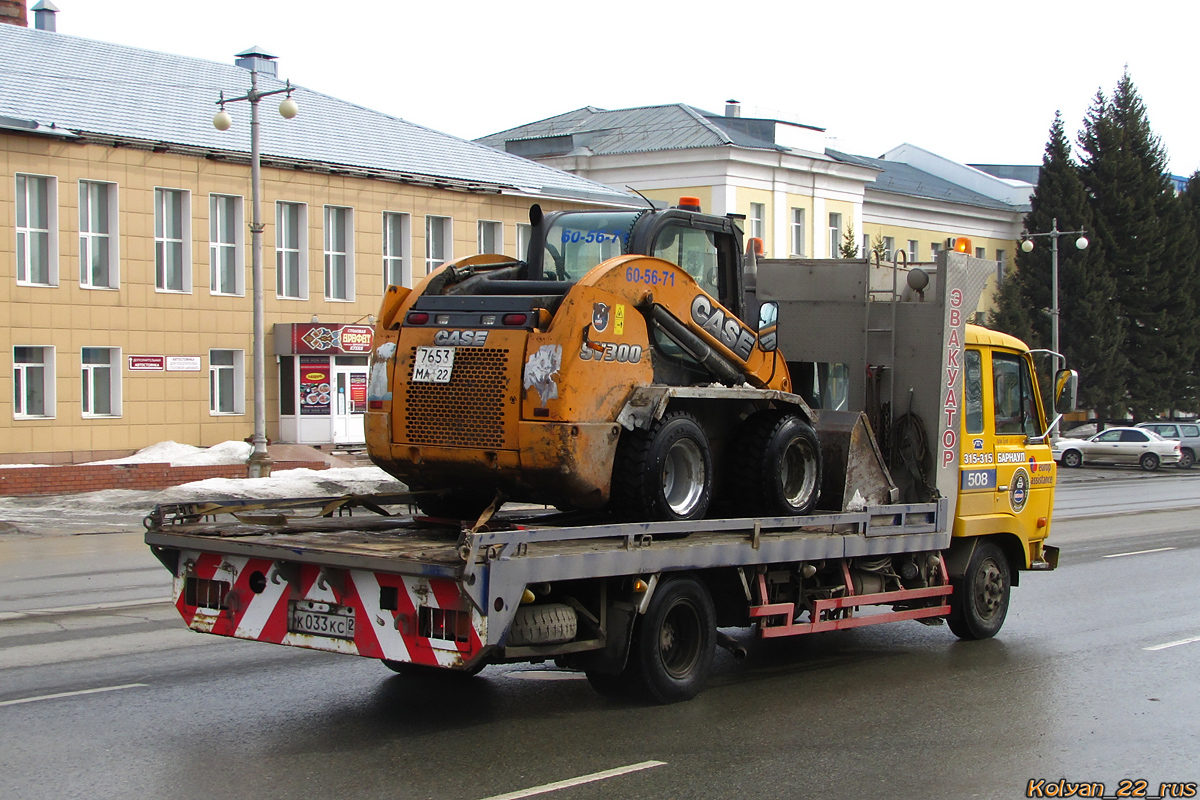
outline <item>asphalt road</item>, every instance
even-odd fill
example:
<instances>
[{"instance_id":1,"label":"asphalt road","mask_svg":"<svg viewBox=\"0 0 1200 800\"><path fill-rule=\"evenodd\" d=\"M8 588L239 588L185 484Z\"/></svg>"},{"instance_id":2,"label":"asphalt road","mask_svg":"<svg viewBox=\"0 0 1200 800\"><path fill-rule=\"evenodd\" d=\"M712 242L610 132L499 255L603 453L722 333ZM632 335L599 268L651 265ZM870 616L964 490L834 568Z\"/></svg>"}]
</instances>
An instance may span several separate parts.
<instances>
[{"instance_id":1,"label":"asphalt road","mask_svg":"<svg viewBox=\"0 0 1200 800\"><path fill-rule=\"evenodd\" d=\"M580 676L543 665L492 667L470 680L416 680L394 676L376 662L193 634L162 601L169 579L135 534L0 538L0 795L6 798L245 797L433 798L451 800L536 796L565 800L610 797L1018 798L1033 780L1102 781L1111 795L1121 779L1145 779L1153 795L1162 781L1200 782L1200 514L1200 475L1112 471L1097 481L1076 473L1061 487L1053 537L1064 553L1055 573L1024 573L1004 629L994 641L960 643L944 628L908 623L761 643L740 632L752 654L742 663L719 651L715 675L705 692L693 701L663 708L611 702L595 694ZM1149 513L1140 503L1159 491L1170 498L1192 497L1192 510ZM533 795L520 792L583 778L592 781Z\"/></svg>"}]
</instances>

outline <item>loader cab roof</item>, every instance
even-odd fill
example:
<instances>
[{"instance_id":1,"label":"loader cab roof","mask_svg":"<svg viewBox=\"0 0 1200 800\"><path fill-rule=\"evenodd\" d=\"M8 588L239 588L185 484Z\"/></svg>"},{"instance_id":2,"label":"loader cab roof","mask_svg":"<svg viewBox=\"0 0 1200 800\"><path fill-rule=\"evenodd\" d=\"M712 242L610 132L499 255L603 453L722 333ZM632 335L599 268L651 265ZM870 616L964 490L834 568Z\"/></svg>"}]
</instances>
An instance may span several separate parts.
<instances>
[{"instance_id":1,"label":"loader cab roof","mask_svg":"<svg viewBox=\"0 0 1200 800\"><path fill-rule=\"evenodd\" d=\"M741 232L734 219L676 208L661 210L556 212L543 215L536 205L531 211L532 228L527 257L527 278L533 281L574 283L603 261L628 254L651 255L679 265L707 292L740 315L742 305Z\"/></svg>"}]
</instances>

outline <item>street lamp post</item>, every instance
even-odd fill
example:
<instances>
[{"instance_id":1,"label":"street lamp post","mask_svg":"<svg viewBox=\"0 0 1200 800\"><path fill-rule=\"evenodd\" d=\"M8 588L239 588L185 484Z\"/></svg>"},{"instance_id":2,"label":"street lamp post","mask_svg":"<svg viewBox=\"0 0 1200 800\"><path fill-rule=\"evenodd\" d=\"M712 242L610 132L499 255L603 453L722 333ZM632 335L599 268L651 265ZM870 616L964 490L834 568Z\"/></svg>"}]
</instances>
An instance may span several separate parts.
<instances>
[{"instance_id":1,"label":"street lamp post","mask_svg":"<svg viewBox=\"0 0 1200 800\"><path fill-rule=\"evenodd\" d=\"M1023 233L1020 247L1026 253L1031 252L1034 247L1033 237L1049 237L1052 243L1051 252L1051 288L1052 294L1051 317L1051 350L1055 353L1056 365L1060 353L1059 344L1059 324L1060 312L1059 307L1058 250L1058 239L1063 236L1080 235L1075 244L1078 250L1085 250L1089 244L1085 236L1086 230L1070 231L1058 231L1057 226L1057 219L1053 218L1051 231L1042 233Z\"/></svg>"},{"instance_id":2,"label":"street lamp post","mask_svg":"<svg viewBox=\"0 0 1200 800\"><path fill-rule=\"evenodd\" d=\"M291 98L292 88L289 80L283 89L259 91L257 87L257 68L250 70L251 89L243 96L226 99L222 90L218 103L219 111L213 116L213 125L220 131L228 130L232 124L232 118L225 108L226 103L249 101L251 109L251 151L252 219L250 227L252 238L253 363L254 381L254 418L253 449L248 461L248 474L251 478L269 476L272 464L266 445L265 368L265 341L262 236L265 227L261 218L261 169L258 105L263 98L283 93L287 95L279 107L279 113L286 119L293 119L298 112L297 104Z\"/></svg>"},{"instance_id":3,"label":"street lamp post","mask_svg":"<svg viewBox=\"0 0 1200 800\"><path fill-rule=\"evenodd\" d=\"M1020 247L1026 254L1034 249L1033 237L1049 237L1052 243L1051 250L1051 349L1053 353L1054 369L1058 369L1061 356L1059 340L1059 328L1060 314L1059 305L1058 250L1058 239L1063 236L1079 235L1074 244L1080 250L1087 249L1089 242L1085 236L1086 230L1070 231L1059 231L1057 227L1057 218L1053 218L1051 231L1040 233L1023 232ZM1052 428L1051 433L1057 426L1057 422Z\"/></svg>"}]
</instances>

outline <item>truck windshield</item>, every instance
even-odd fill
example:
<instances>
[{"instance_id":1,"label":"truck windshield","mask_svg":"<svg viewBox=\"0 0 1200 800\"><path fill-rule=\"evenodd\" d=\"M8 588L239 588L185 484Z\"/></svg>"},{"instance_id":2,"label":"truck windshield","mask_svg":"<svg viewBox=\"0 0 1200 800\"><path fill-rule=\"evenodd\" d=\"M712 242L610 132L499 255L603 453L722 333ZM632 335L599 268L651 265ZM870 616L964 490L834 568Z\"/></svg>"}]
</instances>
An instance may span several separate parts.
<instances>
[{"instance_id":1,"label":"truck windshield","mask_svg":"<svg viewBox=\"0 0 1200 800\"><path fill-rule=\"evenodd\" d=\"M590 212L566 214L557 217L546 233L543 278L548 280L577 281L595 266L608 259L628 253L632 229L641 212Z\"/></svg>"}]
</instances>

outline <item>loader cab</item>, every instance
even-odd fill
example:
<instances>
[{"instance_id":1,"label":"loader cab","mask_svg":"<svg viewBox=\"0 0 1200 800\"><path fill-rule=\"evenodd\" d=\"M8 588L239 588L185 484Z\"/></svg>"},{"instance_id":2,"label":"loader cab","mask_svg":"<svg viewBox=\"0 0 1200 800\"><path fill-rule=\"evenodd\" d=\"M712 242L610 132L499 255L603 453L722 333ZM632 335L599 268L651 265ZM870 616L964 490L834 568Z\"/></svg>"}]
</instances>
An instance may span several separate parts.
<instances>
[{"instance_id":1,"label":"loader cab","mask_svg":"<svg viewBox=\"0 0 1200 800\"><path fill-rule=\"evenodd\" d=\"M601 262L614 257L631 254L655 256L679 265L707 292L740 318L745 312L741 257L741 231L732 218L704 214L690 205L662 210L557 212L543 215L536 205L531 210L532 233L527 258L529 280L576 282ZM647 288L653 290L653 276L647 276Z\"/></svg>"}]
</instances>

